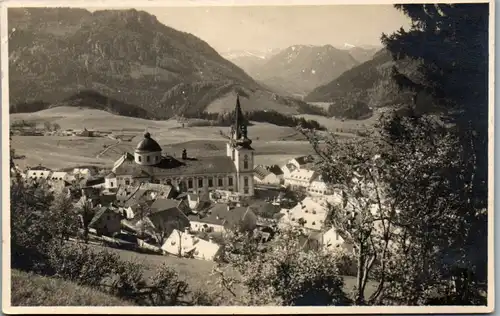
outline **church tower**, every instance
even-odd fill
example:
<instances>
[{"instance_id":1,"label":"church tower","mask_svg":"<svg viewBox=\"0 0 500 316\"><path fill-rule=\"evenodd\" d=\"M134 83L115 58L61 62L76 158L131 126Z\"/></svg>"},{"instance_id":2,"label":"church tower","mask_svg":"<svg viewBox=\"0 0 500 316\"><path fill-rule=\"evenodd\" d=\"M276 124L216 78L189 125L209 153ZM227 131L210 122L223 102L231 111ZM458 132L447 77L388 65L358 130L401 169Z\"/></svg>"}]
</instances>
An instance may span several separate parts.
<instances>
[{"instance_id":1,"label":"church tower","mask_svg":"<svg viewBox=\"0 0 500 316\"><path fill-rule=\"evenodd\" d=\"M229 142L227 144L227 156L231 157L232 160L235 165L237 171L236 184L236 191L245 196L254 196L254 182L253 178L254 160L254 150L251 146L252 141L248 138L247 129L247 122L243 115L239 99L239 96L237 96L235 112L234 113L234 122L231 128L231 133Z\"/></svg>"}]
</instances>

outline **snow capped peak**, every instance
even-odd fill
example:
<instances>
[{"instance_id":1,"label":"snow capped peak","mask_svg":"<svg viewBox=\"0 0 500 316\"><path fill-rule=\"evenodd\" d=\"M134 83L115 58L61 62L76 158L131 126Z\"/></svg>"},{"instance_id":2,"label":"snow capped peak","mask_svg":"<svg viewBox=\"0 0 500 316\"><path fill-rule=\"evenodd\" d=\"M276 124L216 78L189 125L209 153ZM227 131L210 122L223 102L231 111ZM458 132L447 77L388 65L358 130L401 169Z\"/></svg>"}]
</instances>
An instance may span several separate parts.
<instances>
[{"instance_id":1,"label":"snow capped peak","mask_svg":"<svg viewBox=\"0 0 500 316\"><path fill-rule=\"evenodd\" d=\"M354 48L357 46L348 43L344 43L344 47L347 48Z\"/></svg>"}]
</instances>

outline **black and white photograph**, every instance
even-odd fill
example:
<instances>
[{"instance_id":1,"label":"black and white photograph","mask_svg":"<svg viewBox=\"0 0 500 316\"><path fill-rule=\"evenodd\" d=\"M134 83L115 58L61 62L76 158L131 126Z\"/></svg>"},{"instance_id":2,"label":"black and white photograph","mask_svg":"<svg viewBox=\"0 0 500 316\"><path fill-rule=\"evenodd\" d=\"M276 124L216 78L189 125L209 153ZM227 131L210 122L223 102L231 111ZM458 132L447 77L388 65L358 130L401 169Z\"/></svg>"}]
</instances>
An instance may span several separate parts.
<instances>
[{"instance_id":1,"label":"black and white photograph","mask_svg":"<svg viewBox=\"0 0 500 316\"><path fill-rule=\"evenodd\" d=\"M2 122L2 307L4 313L96 313L143 314L154 313L326 313L486 313L494 310L493 240L494 5L492 1L418 3L409 1L322 2L288 1L197 1L5 2L1 4Z\"/></svg>"}]
</instances>

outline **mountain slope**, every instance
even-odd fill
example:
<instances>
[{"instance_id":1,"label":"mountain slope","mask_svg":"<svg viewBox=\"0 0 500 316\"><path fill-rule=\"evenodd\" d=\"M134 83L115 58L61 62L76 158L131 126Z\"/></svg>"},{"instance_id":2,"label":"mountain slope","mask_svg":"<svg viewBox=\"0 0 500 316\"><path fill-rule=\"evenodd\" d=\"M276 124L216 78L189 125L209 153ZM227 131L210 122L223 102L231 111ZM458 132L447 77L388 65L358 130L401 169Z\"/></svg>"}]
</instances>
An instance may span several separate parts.
<instances>
[{"instance_id":1,"label":"mountain slope","mask_svg":"<svg viewBox=\"0 0 500 316\"><path fill-rule=\"evenodd\" d=\"M279 91L285 91L292 95L293 94L304 95L311 91L315 88L328 82L334 79L347 70L359 63L350 55L348 51L337 49L330 45L321 46L303 45L295 45L283 50L270 58L250 75L270 87Z\"/></svg>"},{"instance_id":2,"label":"mountain slope","mask_svg":"<svg viewBox=\"0 0 500 316\"><path fill-rule=\"evenodd\" d=\"M153 16L145 12L133 10L108 10L92 12L80 9L49 8L17 9L8 9L9 29L16 28L9 41L9 55L10 103L14 110L16 104L38 101L51 104L66 100L86 89L125 104L133 104L158 119L166 118L176 114L202 111L211 103L230 92L238 92L246 96L259 91L271 100L274 94L263 88L241 69L221 56L205 42L193 35L175 30L162 24ZM276 108L298 113L305 111L301 102L293 101L291 105L278 101L273 104Z\"/></svg>"},{"instance_id":3,"label":"mountain slope","mask_svg":"<svg viewBox=\"0 0 500 316\"><path fill-rule=\"evenodd\" d=\"M376 53L381 49L379 48L365 47L361 47L355 46L353 47L348 49L349 53L354 59L360 63L363 63L373 58Z\"/></svg>"},{"instance_id":4,"label":"mountain slope","mask_svg":"<svg viewBox=\"0 0 500 316\"><path fill-rule=\"evenodd\" d=\"M330 102L329 115L356 119L365 117L371 114L371 109L379 107L391 106L411 101L412 96L408 93L400 93L397 88L391 76L391 70L394 65L406 73L415 73L417 68L416 62L412 61L404 61L395 63L389 53L384 49L375 54L372 59L349 70L330 82L315 89L304 98L309 102Z\"/></svg>"},{"instance_id":5,"label":"mountain slope","mask_svg":"<svg viewBox=\"0 0 500 316\"><path fill-rule=\"evenodd\" d=\"M282 49L269 49L264 51L252 50L242 50L228 51L220 54L225 58L233 63L242 69L251 76L253 76L266 61L274 55L278 53Z\"/></svg>"}]
</instances>

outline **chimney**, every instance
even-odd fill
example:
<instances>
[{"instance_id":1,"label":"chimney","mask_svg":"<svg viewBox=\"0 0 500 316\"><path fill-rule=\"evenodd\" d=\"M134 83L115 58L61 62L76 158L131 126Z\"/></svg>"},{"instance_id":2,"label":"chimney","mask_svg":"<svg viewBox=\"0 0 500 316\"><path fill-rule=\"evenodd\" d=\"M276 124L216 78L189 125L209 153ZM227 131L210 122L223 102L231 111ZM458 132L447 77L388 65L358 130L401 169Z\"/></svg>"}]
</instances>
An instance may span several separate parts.
<instances>
[{"instance_id":1,"label":"chimney","mask_svg":"<svg viewBox=\"0 0 500 316\"><path fill-rule=\"evenodd\" d=\"M182 154L182 158L183 160L187 159L187 153L186 149L183 149Z\"/></svg>"}]
</instances>

